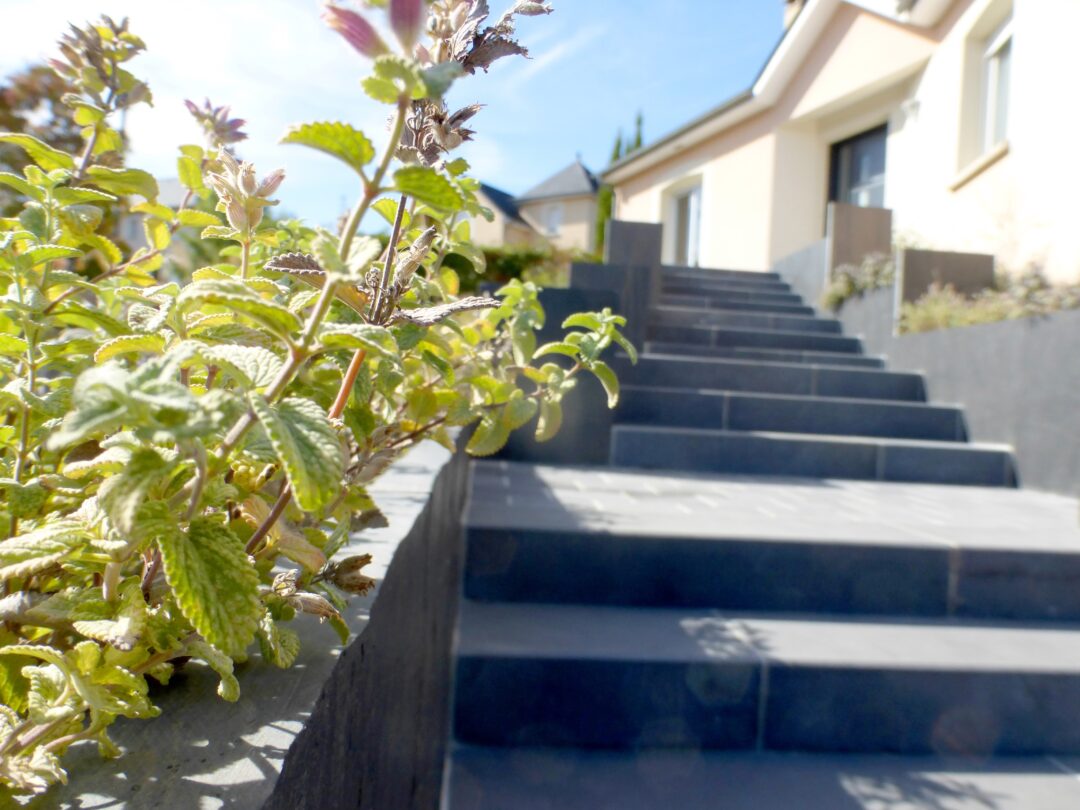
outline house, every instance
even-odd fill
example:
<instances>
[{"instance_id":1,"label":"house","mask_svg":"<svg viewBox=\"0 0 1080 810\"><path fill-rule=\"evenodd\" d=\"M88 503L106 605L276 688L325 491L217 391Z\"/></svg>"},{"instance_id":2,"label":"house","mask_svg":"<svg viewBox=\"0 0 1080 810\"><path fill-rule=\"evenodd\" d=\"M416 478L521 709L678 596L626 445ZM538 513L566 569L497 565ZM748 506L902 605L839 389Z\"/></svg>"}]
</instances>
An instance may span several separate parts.
<instances>
[{"instance_id":1,"label":"house","mask_svg":"<svg viewBox=\"0 0 1080 810\"><path fill-rule=\"evenodd\" d=\"M477 196L494 212L494 220L490 223L475 217L472 226L472 238L479 244L486 246L517 244L550 244L561 249L589 252L594 249L598 179L578 160L517 197L483 183Z\"/></svg>"},{"instance_id":2,"label":"house","mask_svg":"<svg viewBox=\"0 0 1080 810\"><path fill-rule=\"evenodd\" d=\"M494 217L490 222L482 217L474 217L471 221L471 238L477 244L487 246L536 245L542 243L542 238L533 227L522 216L515 199L512 195L485 183L481 183L477 195L480 202L492 211Z\"/></svg>"},{"instance_id":3,"label":"house","mask_svg":"<svg viewBox=\"0 0 1080 810\"><path fill-rule=\"evenodd\" d=\"M895 236L934 249L992 253L1007 270L1039 265L1052 279L1075 280L1080 271L1080 198L1071 185L1080 178L1080 157L1074 135L1080 128L1079 108L1060 94L1080 71L1080 50L1074 42L1080 27L1080 1L1066 0L786 0L786 32L751 87L612 166L603 177L614 186L616 218L665 224L664 260L669 263L759 270L823 237L828 201L892 209Z\"/></svg>"}]
</instances>

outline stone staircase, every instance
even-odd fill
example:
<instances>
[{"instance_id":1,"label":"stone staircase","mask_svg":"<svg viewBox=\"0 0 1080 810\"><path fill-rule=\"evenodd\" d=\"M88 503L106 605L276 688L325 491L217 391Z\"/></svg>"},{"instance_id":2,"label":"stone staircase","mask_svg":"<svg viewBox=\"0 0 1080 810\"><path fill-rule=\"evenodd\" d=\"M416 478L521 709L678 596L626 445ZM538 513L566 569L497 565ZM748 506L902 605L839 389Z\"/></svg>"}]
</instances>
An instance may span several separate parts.
<instances>
[{"instance_id":1,"label":"stone staircase","mask_svg":"<svg viewBox=\"0 0 1080 810\"><path fill-rule=\"evenodd\" d=\"M888 371L834 320L819 317L774 274L668 268L639 365L615 359L625 392L612 429L610 467L560 467L496 461L475 463L465 524L466 560L454 660L453 738L444 784L445 810L632 808L795 810L1050 810L1080 807L1080 537L1075 499L1019 489L1010 448L968 442L962 410L928 403L920 375Z\"/></svg>"}]
</instances>

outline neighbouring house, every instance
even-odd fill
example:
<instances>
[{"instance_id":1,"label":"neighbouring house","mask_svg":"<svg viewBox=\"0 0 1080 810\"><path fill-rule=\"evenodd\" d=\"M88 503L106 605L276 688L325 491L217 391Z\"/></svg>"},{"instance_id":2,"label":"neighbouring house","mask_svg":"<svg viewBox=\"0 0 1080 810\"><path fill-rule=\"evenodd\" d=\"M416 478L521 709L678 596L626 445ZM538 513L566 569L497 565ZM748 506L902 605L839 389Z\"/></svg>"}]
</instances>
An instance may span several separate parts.
<instances>
[{"instance_id":1,"label":"neighbouring house","mask_svg":"<svg viewBox=\"0 0 1080 810\"><path fill-rule=\"evenodd\" d=\"M489 223L481 218L473 218L472 233L474 241L485 246L549 243L557 248L587 252L593 250L596 222L598 179L580 161L576 161L518 197L483 183L478 194L494 214L494 220Z\"/></svg>"},{"instance_id":2,"label":"neighbouring house","mask_svg":"<svg viewBox=\"0 0 1080 810\"><path fill-rule=\"evenodd\" d=\"M481 182L477 195L481 203L492 211L494 217L490 222L482 217L474 217L471 221L471 238L475 243L485 246L529 246L542 244L543 240L537 232L522 216L515 198L511 194Z\"/></svg>"},{"instance_id":3,"label":"neighbouring house","mask_svg":"<svg viewBox=\"0 0 1080 810\"><path fill-rule=\"evenodd\" d=\"M1080 73L1080 0L788 0L785 5L786 32L750 88L612 166L603 178L614 186L616 218L664 224L664 260L669 263L759 270L823 237L829 201L892 209L894 234L933 249L993 253L1007 269L1039 264L1055 280L1075 280L1080 272L1080 197L1072 186L1080 177L1080 155L1074 143L1080 127L1080 107L1067 99L1071 79Z\"/></svg>"}]
</instances>

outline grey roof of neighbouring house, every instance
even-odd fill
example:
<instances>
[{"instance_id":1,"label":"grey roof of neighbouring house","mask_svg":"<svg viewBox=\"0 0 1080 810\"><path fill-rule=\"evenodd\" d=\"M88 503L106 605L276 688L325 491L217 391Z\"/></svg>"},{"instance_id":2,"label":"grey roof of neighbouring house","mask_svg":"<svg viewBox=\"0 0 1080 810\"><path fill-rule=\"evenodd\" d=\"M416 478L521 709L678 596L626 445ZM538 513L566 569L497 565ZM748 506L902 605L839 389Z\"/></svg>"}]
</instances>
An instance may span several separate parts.
<instances>
[{"instance_id":1,"label":"grey roof of neighbouring house","mask_svg":"<svg viewBox=\"0 0 1080 810\"><path fill-rule=\"evenodd\" d=\"M599 183L596 177L578 160L568 166L516 198L518 203L548 198L565 197L594 194L597 190Z\"/></svg>"},{"instance_id":2,"label":"grey roof of neighbouring house","mask_svg":"<svg viewBox=\"0 0 1080 810\"><path fill-rule=\"evenodd\" d=\"M510 220L527 225L521 215L514 197L510 194L485 183L480 183L480 189L494 207Z\"/></svg>"}]
</instances>

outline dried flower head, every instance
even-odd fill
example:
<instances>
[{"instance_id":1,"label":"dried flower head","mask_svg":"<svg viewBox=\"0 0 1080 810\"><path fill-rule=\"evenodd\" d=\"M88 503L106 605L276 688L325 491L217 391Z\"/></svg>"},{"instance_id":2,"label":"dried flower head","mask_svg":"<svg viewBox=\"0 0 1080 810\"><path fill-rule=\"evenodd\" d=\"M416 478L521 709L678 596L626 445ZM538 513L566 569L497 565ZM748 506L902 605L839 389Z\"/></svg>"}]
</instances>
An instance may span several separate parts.
<instances>
[{"instance_id":1,"label":"dried flower head","mask_svg":"<svg viewBox=\"0 0 1080 810\"><path fill-rule=\"evenodd\" d=\"M129 31L127 17L117 23L104 14L98 23L79 27L71 25L68 33L63 36L58 45L63 59L49 59L50 64L59 74L72 81L79 90L94 100L99 107L118 109L131 106L141 101L151 102L151 94L147 84L133 79L126 71L117 70L116 65L128 61L146 48L143 41Z\"/></svg>"},{"instance_id":2,"label":"dried flower head","mask_svg":"<svg viewBox=\"0 0 1080 810\"><path fill-rule=\"evenodd\" d=\"M185 100L186 107L203 129L208 142L211 147L219 149L246 139L248 135L240 129L247 122L243 119L235 118L229 118L230 107L225 105L213 106L209 100L205 98L202 108L189 100Z\"/></svg>"},{"instance_id":3,"label":"dried flower head","mask_svg":"<svg viewBox=\"0 0 1080 810\"><path fill-rule=\"evenodd\" d=\"M444 154L458 147L466 141L472 140L475 131L467 128L463 125L483 107L479 104L473 104L451 113L442 101L428 99L414 103L404 130L398 155L401 159L430 166L438 162Z\"/></svg>"},{"instance_id":4,"label":"dried flower head","mask_svg":"<svg viewBox=\"0 0 1080 810\"><path fill-rule=\"evenodd\" d=\"M376 586L376 580L361 573L361 569L373 562L370 554L349 557L329 564L319 573L319 578L329 582L345 592L357 595L364 595Z\"/></svg>"}]
</instances>

